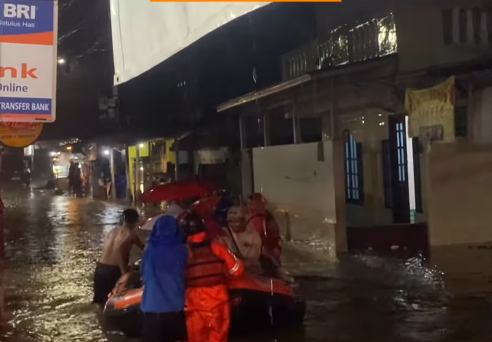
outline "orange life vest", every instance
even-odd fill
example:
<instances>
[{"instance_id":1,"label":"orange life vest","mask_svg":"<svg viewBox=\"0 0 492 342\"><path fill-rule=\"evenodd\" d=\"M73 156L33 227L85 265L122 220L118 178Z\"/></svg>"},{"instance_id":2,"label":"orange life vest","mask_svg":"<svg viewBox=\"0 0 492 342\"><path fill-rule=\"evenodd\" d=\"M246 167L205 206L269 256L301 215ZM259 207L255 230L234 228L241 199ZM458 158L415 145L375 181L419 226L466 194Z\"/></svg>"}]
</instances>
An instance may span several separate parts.
<instances>
[{"instance_id":1,"label":"orange life vest","mask_svg":"<svg viewBox=\"0 0 492 342\"><path fill-rule=\"evenodd\" d=\"M187 242L192 255L188 263L186 277L186 287L210 287L225 284L227 283L227 270L223 261L213 253L210 240L207 240L199 243Z\"/></svg>"}]
</instances>

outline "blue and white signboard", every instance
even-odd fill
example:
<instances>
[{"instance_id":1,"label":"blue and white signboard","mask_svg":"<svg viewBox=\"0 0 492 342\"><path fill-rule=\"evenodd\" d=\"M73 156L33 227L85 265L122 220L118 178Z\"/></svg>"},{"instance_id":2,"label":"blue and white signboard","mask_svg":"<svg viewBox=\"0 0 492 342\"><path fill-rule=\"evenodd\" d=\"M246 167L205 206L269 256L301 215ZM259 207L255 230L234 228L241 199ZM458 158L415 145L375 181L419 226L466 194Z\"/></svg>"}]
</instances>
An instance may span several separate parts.
<instances>
[{"instance_id":1,"label":"blue and white signboard","mask_svg":"<svg viewBox=\"0 0 492 342\"><path fill-rule=\"evenodd\" d=\"M21 122L34 122L47 123L55 121L57 57L57 24L58 2L50 0L0 0L0 121Z\"/></svg>"}]
</instances>

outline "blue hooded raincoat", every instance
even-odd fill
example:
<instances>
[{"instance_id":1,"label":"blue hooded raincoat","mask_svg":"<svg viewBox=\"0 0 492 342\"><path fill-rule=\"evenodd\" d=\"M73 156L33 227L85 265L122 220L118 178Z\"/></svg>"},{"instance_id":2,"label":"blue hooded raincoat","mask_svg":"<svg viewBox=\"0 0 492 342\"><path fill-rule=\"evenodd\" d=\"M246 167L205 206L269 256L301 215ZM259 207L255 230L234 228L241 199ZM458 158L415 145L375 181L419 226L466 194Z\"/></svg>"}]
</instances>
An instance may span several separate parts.
<instances>
[{"instance_id":1,"label":"blue hooded raincoat","mask_svg":"<svg viewBox=\"0 0 492 342\"><path fill-rule=\"evenodd\" d=\"M185 288L184 281L188 257L188 250L184 242L184 238L181 230L178 225L177 220L172 216L165 215L158 219L155 224L143 255L142 262L141 271L144 284L144 289L141 307L142 312L159 313L179 312L184 310L185 302Z\"/></svg>"}]
</instances>

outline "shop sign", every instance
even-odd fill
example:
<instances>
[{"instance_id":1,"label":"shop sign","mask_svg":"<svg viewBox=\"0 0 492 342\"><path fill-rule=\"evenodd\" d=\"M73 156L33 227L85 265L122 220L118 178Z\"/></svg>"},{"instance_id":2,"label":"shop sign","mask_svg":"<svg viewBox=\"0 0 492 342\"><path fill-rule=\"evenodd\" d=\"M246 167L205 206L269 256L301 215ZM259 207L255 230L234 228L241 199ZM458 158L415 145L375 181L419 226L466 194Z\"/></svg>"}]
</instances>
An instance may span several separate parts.
<instances>
[{"instance_id":1,"label":"shop sign","mask_svg":"<svg viewBox=\"0 0 492 342\"><path fill-rule=\"evenodd\" d=\"M1 0L0 6L0 118L5 121L50 123L55 121L56 85L57 65L57 16L58 1L28 0ZM61 58L60 63L65 62Z\"/></svg>"},{"instance_id":2,"label":"shop sign","mask_svg":"<svg viewBox=\"0 0 492 342\"><path fill-rule=\"evenodd\" d=\"M4 122L0 124L0 142L8 147L20 148L24 148L36 142L40 135L42 131L43 127L43 123L33 123L11 122Z\"/></svg>"}]
</instances>

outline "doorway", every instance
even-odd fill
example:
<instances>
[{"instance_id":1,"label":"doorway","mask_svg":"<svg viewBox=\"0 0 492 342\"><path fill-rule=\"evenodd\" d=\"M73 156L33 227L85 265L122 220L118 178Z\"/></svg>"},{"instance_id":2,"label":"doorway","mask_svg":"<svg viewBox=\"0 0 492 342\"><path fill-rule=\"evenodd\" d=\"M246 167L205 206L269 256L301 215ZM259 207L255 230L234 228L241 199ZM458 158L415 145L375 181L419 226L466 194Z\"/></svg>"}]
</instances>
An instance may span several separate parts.
<instances>
[{"instance_id":1,"label":"doorway","mask_svg":"<svg viewBox=\"0 0 492 342\"><path fill-rule=\"evenodd\" d=\"M397 224L410 223L415 223L415 214L420 197L421 190L420 177L420 163L418 138L411 139L408 134L408 116L404 115L392 115L388 117L389 129L389 139L383 142L383 166L385 193L385 199L386 207L392 209L393 223Z\"/></svg>"}]
</instances>

